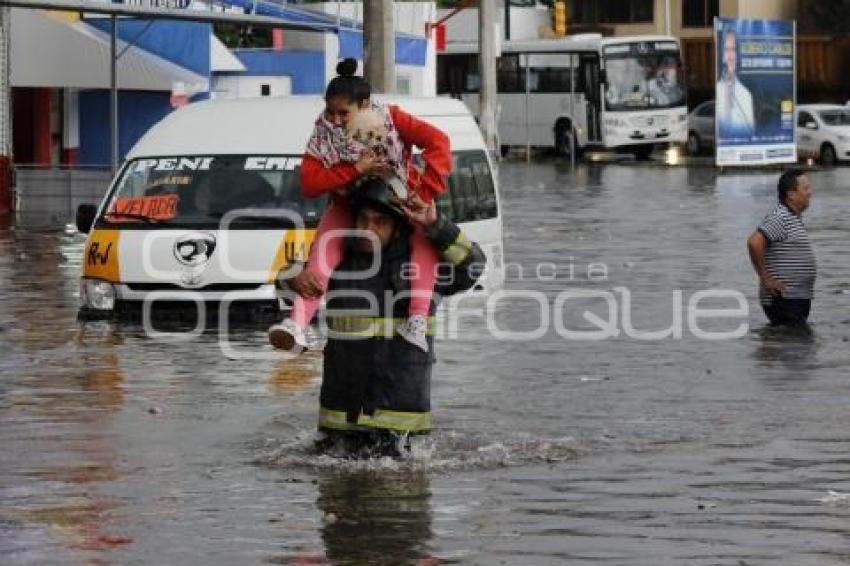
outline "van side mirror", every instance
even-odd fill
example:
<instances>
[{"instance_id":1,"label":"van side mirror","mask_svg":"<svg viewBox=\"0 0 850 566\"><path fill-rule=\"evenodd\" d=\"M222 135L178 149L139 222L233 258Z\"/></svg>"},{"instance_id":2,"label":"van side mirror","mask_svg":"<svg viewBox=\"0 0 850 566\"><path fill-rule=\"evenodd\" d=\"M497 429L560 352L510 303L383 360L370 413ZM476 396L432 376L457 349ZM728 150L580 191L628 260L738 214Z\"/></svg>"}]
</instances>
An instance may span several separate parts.
<instances>
[{"instance_id":1,"label":"van side mirror","mask_svg":"<svg viewBox=\"0 0 850 566\"><path fill-rule=\"evenodd\" d=\"M818 126L816 122L812 121L805 123L805 128L811 130L817 130Z\"/></svg>"},{"instance_id":2,"label":"van side mirror","mask_svg":"<svg viewBox=\"0 0 850 566\"><path fill-rule=\"evenodd\" d=\"M76 225L78 230L82 233L89 233L94 222L97 211L97 206L90 204L80 204L77 209L76 214Z\"/></svg>"}]
</instances>

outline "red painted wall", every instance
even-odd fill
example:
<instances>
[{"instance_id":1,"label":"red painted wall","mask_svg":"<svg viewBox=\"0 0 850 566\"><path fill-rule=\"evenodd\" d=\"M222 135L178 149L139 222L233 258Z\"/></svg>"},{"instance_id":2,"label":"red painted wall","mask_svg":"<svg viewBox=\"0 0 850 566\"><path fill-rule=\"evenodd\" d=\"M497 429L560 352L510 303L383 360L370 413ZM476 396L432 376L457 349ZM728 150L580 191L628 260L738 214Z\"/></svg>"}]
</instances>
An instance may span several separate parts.
<instances>
[{"instance_id":1,"label":"red painted wall","mask_svg":"<svg viewBox=\"0 0 850 566\"><path fill-rule=\"evenodd\" d=\"M51 161L50 102L50 89L44 88L13 88L13 154L16 163L25 164L50 165Z\"/></svg>"}]
</instances>

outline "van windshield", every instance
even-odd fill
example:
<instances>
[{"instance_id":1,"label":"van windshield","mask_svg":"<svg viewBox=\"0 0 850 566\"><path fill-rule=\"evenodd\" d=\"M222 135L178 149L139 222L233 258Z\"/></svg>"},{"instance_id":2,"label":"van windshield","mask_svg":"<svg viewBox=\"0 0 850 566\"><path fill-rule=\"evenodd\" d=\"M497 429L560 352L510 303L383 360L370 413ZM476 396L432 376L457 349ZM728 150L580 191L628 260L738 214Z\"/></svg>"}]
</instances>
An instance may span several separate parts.
<instances>
[{"instance_id":1,"label":"van windshield","mask_svg":"<svg viewBox=\"0 0 850 566\"><path fill-rule=\"evenodd\" d=\"M179 226L217 228L223 218L239 228L273 228L294 226L293 215L301 216L304 226L316 227L327 199L306 199L301 196L299 183L301 156L229 155L148 158L136 159L128 164L112 195L102 222L109 224Z\"/></svg>"}]
</instances>

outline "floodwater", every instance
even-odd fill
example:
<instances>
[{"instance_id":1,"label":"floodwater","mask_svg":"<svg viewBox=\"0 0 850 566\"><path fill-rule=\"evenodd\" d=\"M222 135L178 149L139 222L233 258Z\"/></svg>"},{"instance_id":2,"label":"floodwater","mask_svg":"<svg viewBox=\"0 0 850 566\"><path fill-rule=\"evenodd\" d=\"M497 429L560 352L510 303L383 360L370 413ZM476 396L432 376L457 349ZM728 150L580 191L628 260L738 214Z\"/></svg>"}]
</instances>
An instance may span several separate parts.
<instances>
[{"instance_id":1,"label":"floodwater","mask_svg":"<svg viewBox=\"0 0 850 566\"><path fill-rule=\"evenodd\" d=\"M581 166L575 175L553 162L503 164L501 175L509 290L524 292L487 304L471 302L455 312L461 330L454 340L440 340L433 389L436 433L405 460L346 461L312 453L321 359L313 353L293 362L269 357L262 331L230 335L231 345L248 356L225 356L215 331L191 341L149 338L139 327L75 322L82 236L71 233L0 229L0 560L3 564L384 564L825 565L850 563L850 413L848 399L850 269L845 222L850 212L846 170L813 172L814 202L806 217L820 266L811 333L766 329L743 241L774 202L775 173L717 175L711 170L627 165ZM693 294L720 289L728 294L696 306L734 311L733 290L745 294L750 314L690 321ZM597 330L612 308L619 336L593 342L560 333ZM534 340L498 339L487 328L486 306L500 331L539 332ZM681 337L635 336L636 332L668 329L681 318ZM706 340L702 331L730 333L744 325L740 338ZM597 292L596 299L565 296L563 291Z\"/></svg>"}]
</instances>

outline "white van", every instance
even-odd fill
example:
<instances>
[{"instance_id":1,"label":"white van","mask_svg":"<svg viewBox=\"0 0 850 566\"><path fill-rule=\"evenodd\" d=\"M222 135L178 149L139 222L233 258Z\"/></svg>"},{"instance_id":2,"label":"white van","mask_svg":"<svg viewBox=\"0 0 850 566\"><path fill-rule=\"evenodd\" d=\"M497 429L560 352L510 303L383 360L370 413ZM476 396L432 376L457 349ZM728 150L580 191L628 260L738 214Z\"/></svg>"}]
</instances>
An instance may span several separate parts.
<instances>
[{"instance_id":1,"label":"white van","mask_svg":"<svg viewBox=\"0 0 850 566\"><path fill-rule=\"evenodd\" d=\"M326 200L301 198L299 183L301 157L324 102L320 96L293 96L289 97L211 101L192 104L175 111L152 128L130 152L100 206L82 205L77 212L78 230L89 234L84 250L80 315L85 318L137 313L150 307L170 312L184 306L195 312L239 308L253 319L262 314L276 320L287 307L277 282L279 273L293 261L305 259ZM488 257L487 270L475 290L486 291L501 286L504 280L501 217L496 175L476 123L461 101L442 98L425 99L386 97L379 100L398 106L443 130L451 140L454 162L449 191L437 201L442 212L461 225L471 239L479 243Z\"/></svg>"}]
</instances>

